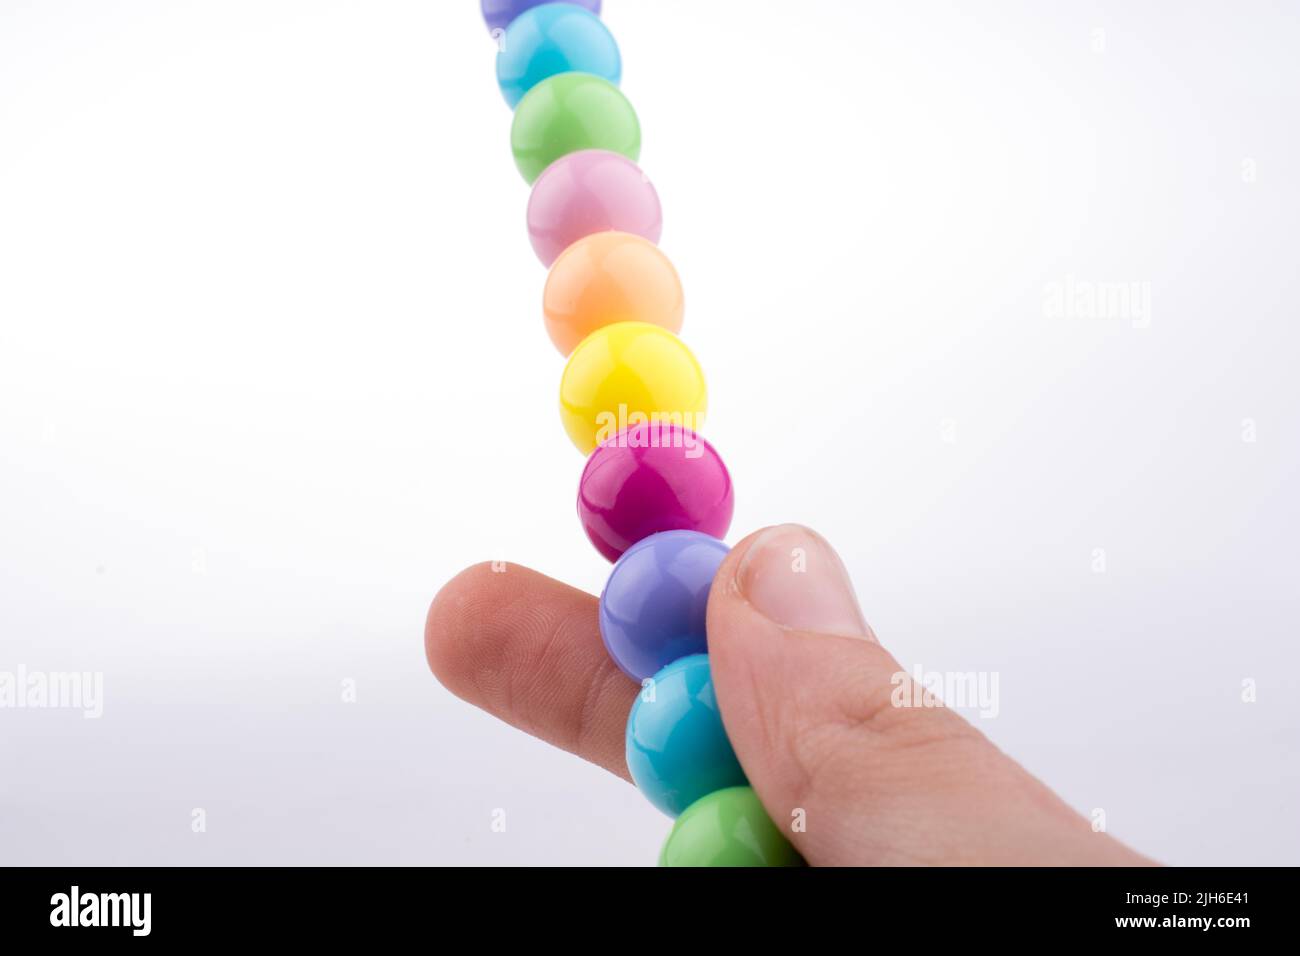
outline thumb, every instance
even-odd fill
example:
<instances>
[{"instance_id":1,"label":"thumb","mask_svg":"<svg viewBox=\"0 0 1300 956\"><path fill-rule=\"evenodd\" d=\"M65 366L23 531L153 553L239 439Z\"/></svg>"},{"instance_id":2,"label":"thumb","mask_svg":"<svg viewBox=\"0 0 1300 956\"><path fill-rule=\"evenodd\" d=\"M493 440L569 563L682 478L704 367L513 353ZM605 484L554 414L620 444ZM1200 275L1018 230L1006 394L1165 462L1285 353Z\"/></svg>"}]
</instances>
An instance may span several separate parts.
<instances>
[{"instance_id":1,"label":"thumb","mask_svg":"<svg viewBox=\"0 0 1300 956\"><path fill-rule=\"evenodd\" d=\"M906 676L866 623L843 563L823 537L799 525L781 525L752 534L733 549L717 574L709 598L707 625L711 670L726 730L746 774L768 812L810 863L823 865L1117 863L1145 862L1083 819L952 710L939 707L902 706L914 699Z\"/></svg>"}]
</instances>

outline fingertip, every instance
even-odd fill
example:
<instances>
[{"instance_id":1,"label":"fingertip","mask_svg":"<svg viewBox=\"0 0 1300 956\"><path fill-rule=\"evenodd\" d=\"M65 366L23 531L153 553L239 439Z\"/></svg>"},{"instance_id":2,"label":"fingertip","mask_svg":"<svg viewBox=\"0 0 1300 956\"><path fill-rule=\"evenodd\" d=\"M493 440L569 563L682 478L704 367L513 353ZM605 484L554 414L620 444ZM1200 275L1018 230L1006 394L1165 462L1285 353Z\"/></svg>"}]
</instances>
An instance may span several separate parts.
<instances>
[{"instance_id":1,"label":"fingertip","mask_svg":"<svg viewBox=\"0 0 1300 956\"><path fill-rule=\"evenodd\" d=\"M495 562L473 565L452 578L432 600L425 624L425 652L431 670L440 683L455 695L532 734L624 776L623 729L636 686L621 673L605 653L598 629L596 598L523 566Z\"/></svg>"},{"instance_id":2,"label":"fingertip","mask_svg":"<svg viewBox=\"0 0 1300 956\"><path fill-rule=\"evenodd\" d=\"M715 600L720 602L738 599L744 600L739 585L739 570L743 564L746 555L755 542L771 530L773 526L767 526L751 533L732 546L716 573L710 592L710 606Z\"/></svg>"},{"instance_id":3,"label":"fingertip","mask_svg":"<svg viewBox=\"0 0 1300 956\"><path fill-rule=\"evenodd\" d=\"M426 618L424 637L426 659L433 674L442 684L455 692L466 660L464 642L466 631L463 625L465 609L490 581L491 563L483 562L464 569L443 585L432 600Z\"/></svg>"}]
</instances>

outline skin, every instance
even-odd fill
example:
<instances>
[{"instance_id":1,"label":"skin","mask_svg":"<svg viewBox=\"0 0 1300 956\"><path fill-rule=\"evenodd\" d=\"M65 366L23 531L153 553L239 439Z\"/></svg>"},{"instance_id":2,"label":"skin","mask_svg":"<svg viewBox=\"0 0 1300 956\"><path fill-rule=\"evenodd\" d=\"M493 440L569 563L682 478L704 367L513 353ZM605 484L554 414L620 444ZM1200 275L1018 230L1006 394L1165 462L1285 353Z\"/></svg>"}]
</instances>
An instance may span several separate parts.
<instances>
[{"instance_id":1,"label":"skin","mask_svg":"<svg viewBox=\"0 0 1300 956\"><path fill-rule=\"evenodd\" d=\"M741 540L720 568L710 594L707 622L712 673L727 734L750 781L774 822L790 821L795 808L804 810L805 830L786 834L811 865L1147 865L1151 862L1092 826L955 712L942 707L896 707L894 675L902 671L863 619L842 564L825 540L806 528L784 524ZM424 641L431 670L451 692L520 729L629 779L623 751L626 717L640 688L612 664L599 637L596 598L520 566L495 574L489 565L475 565L455 577L435 597L428 616ZM800 555L807 567L790 577L788 554Z\"/></svg>"}]
</instances>

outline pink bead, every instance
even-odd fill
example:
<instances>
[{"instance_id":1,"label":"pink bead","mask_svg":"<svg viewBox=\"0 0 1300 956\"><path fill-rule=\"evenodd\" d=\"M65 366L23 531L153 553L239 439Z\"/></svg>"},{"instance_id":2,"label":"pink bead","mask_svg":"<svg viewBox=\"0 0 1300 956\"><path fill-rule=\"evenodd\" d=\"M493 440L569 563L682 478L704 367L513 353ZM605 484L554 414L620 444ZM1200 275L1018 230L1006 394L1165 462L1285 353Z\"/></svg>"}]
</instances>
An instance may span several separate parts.
<instances>
[{"instance_id":1,"label":"pink bead","mask_svg":"<svg viewBox=\"0 0 1300 956\"><path fill-rule=\"evenodd\" d=\"M663 531L690 530L717 538L724 537L730 525L734 504L733 489L728 471L713 446L690 430L674 425L650 422L630 426L600 445L589 458L579 483L578 515L589 538L601 554L613 562L638 541Z\"/></svg>"},{"instance_id":2,"label":"pink bead","mask_svg":"<svg viewBox=\"0 0 1300 956\"><path fill-rule=\"evenodd\" d=\"M657 244L662 231L662 211L656 190L634 162L620 154L604 150L590 149L571 153L553 162L535 181L527 209L527 223L531 243L540 260L548 268L567 247L578 240L597 232L614 231L633 233Z\"/></svg>"}]
</instances>

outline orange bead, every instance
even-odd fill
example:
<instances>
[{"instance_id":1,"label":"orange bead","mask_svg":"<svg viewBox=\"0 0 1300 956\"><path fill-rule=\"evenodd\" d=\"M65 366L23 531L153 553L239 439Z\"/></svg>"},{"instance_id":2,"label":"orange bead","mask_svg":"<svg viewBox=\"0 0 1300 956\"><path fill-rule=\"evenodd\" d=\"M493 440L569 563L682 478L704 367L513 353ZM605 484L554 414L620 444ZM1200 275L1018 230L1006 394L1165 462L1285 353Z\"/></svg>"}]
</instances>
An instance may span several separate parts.
<instances>
[{"instance_id":1,"label":"orange bead","mask_svg":"<svg viewBox=\"0 0 1300 956\"><path fill-rule=\"evenodd\" d=\"M628 321L648 323L675 333L681 329L684 311L684 298L681 283L674 266L655 244L638 235L612 231L592 234L574 243L554 262L545 285L543 306L547 331L554 344L566 357L586 336L610 324Z\"/></svg>"}]
</instances>

